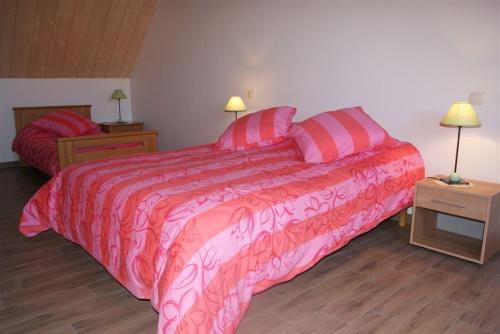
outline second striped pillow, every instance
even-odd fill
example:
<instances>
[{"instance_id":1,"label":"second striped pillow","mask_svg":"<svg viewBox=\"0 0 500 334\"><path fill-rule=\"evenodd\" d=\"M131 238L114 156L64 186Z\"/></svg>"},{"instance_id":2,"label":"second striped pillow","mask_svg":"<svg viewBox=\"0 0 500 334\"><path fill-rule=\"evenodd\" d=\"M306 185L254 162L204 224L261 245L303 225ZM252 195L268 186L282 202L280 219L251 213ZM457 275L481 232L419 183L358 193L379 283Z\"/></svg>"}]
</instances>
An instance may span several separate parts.
<instances>
[{"instance_id":1,"label":"second striped pillow","mask_svg":"<svg viewBox=\"0 0 500 334\"><path fill-rule=\"evenodd\" d=\"M380 126L359 107L341 109L337 111L324 112L296 124L293 128L291 134L295 139L302 152L305 162L312 163L318 163L327 162L338 159L381 145L387 145L394 143L394 139Z\"/></svg>"}]
</instances>

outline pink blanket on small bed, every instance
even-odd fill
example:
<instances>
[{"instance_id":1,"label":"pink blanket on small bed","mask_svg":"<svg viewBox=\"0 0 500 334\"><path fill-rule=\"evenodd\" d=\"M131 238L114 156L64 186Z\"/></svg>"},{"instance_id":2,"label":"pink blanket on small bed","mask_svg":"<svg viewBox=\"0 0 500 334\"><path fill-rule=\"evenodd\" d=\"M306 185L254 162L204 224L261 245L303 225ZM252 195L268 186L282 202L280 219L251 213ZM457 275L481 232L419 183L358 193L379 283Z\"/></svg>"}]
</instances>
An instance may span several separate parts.
<instances>
[{"instance_id":1,"label":"pink blanket on small bed","mask_svg":"<svg viewBox=\"0 0 500 334\"><path fill-rule=\"evenodd\" d=\"M12 150L19 154L19 155L23 161L48 175L55 175L59 170L59 164L56 140L57 136L33 126L28 126L21 130L14 140L12 146Z\"/></svg>"},{"instance_id":2,"label":"pink blanket on small bed","mask_svg":"<svg viewBox=\"0 0 500 334\"><path fill-rule=\"evenodd\" d=\"M212 144L182 150L110 159L70 166L41 188L24 209L20 224L20 231L29 237L51 228L68 239L81 245L136 297L149 299L159 314L158 333L231 333L235 331L249 305L253 294L290 279L311 267L324 257L412 203L414 184L424 176L423 162L417 150L410 144L399 142L392 148L376 149L325 164L305 164L294 141L289 140L273 146L233 152L216 150Z\"/></svg>"},{"instance_id":3,"label":"pink blanket on small bed","mask_svg":"<svg viewBox=\"0 0 500 334\"><path fill-rule=\"evenodd\" d=\"M15 138L12 145L12 150L19 154L22 160L31 166L51 176L56 175L60 170L57 146L57 135L46 131L34 126L29 125L22 129ZM78 147L76 152L80 153L106 151L117 149L141 146L143 142L131 142L133 143L110 144L100 145L88 147ZM86 134L89 135L95 135L104 134L101 130L97 128Z\"/></svg>"}]
</instances>

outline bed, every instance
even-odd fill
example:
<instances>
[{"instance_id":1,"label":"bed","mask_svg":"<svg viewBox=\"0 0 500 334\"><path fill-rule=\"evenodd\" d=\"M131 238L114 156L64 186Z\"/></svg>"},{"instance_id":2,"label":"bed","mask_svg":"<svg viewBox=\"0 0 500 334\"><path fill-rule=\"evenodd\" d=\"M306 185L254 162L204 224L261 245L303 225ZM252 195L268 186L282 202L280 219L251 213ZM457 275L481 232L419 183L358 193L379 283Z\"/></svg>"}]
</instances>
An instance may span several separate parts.
<instances>
[{"instance_id":1,"label":"bed","mask_svg":"<svg viewBox=\"0 0 500 334\"><path fill-rule=\"evenodd\" d=\"M49 175L54 175L61 169L71 164L113 156L136 154L156 151L157 131L144 131L110 134L97 131L93 134L89 135L69 137L60 137L29 126L31 122L45 115L62 110L70 111L91 120L91 105L67 105L60 106L13 107L17 135L13 145L13 150L19 154L21 163L30 165Z\"/></svg>"},{"instance_id":2,"label":"bed","mask_svg":"<svg viewBox=\"0 0 500 334\"><path fill-rule=\"evenodd\" d=\"M50 229L80 245L107 269L111 275L139 299L148 299L159 314L158 333L231 333L235 331L251 301L252 295L292 278L313 266L322 258L345 245L354 238L411 205L415 183L424 177L424 166L419 152L410 144L398 141L391 147L370 150L328 163L320 164L304 163L295 140L289 139L281 143L242 151L227 151L216 149L214 145L204 145L175 151L120 157L69 166L41 188L25 207L20 222L20 232L29 237Z\"/></svg>"}]
</instances>

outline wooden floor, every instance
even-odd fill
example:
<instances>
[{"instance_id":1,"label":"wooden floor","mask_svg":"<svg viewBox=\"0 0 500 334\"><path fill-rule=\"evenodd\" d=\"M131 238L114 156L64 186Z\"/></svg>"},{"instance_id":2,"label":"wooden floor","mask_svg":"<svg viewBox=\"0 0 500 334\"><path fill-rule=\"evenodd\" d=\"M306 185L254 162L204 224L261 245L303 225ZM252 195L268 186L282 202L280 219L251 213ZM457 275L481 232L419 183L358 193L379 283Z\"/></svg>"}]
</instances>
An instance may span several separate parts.
<instances>
[{"instance_id":1,"label":"wooden floor","mask_svg":"<svg viewBox=\"0 0 500 334\"><path fill-rule=\"evenodd\" d=\"M256 296L237 333L451 333L500 333L500 255L495 256L487 265L479 266L408 245L409 229L398 229L396 222L387 221L369 233L356 239L343 249L325 259L312 269L289 282L277 286ZM109 276L106 271L79 247L67 241L50 231L33 238L25 238L17 232L17 222L24 203L47 179L30 168L0 168L0 333L155 333L158 317L147 301L138 301Z\"/></svg>"}]
</instances>

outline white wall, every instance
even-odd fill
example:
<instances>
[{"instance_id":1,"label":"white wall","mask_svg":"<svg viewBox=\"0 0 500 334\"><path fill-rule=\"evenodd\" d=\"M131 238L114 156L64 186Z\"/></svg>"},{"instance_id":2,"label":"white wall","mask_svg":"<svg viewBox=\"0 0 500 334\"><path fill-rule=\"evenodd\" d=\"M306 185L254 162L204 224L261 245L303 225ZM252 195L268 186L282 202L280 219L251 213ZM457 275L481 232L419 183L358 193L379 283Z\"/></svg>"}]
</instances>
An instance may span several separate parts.
<instances>
[{"instance_id":1,"label":"white wall","mask_svg":"<svg viewBox=\"0 0 500 334\"><path fill-rule=\"evenodd\" d=\"M15 135L15 128L12 107L27 106L61 105L82 104L92 104L92 119L97 122L114 121L118 119L118 109L117 102L109 99L114 89L121 88L130 99L121 100L122 116L126 121L131 119L130 79L121 79L0 79L0 162L13 161L18 159L17 155L11 152L11 144Z\"/></svg>"},{"instance_id":2,"label":"white wall","mask_svg":"<svg viewBox=\"0 0 500 334\"><path fill-rule=\"evenodd\" d=\"M499 179L499 72L498 3L493 1L419 2L332 1L160 1L150 30L131 78L134 114L137 118L155 126L160 132L160 148L167 149L214 141L234 117L222 111L227 98L235 94L245 96L248 89L255 89L255 99L246 101L249 108L253 110L273 105L285 104L298 106L297 121L322 111L360 104L395 137L415 144L423 154L429 175L450 172L453 166L457 130L439 127L438 123L453 101L466 98L471 91L484 92L486 104L476 108L483 125L480 129L464 129L460 155L459 168L462 175L495 181Z\"/></svg>"}]
</instances>

